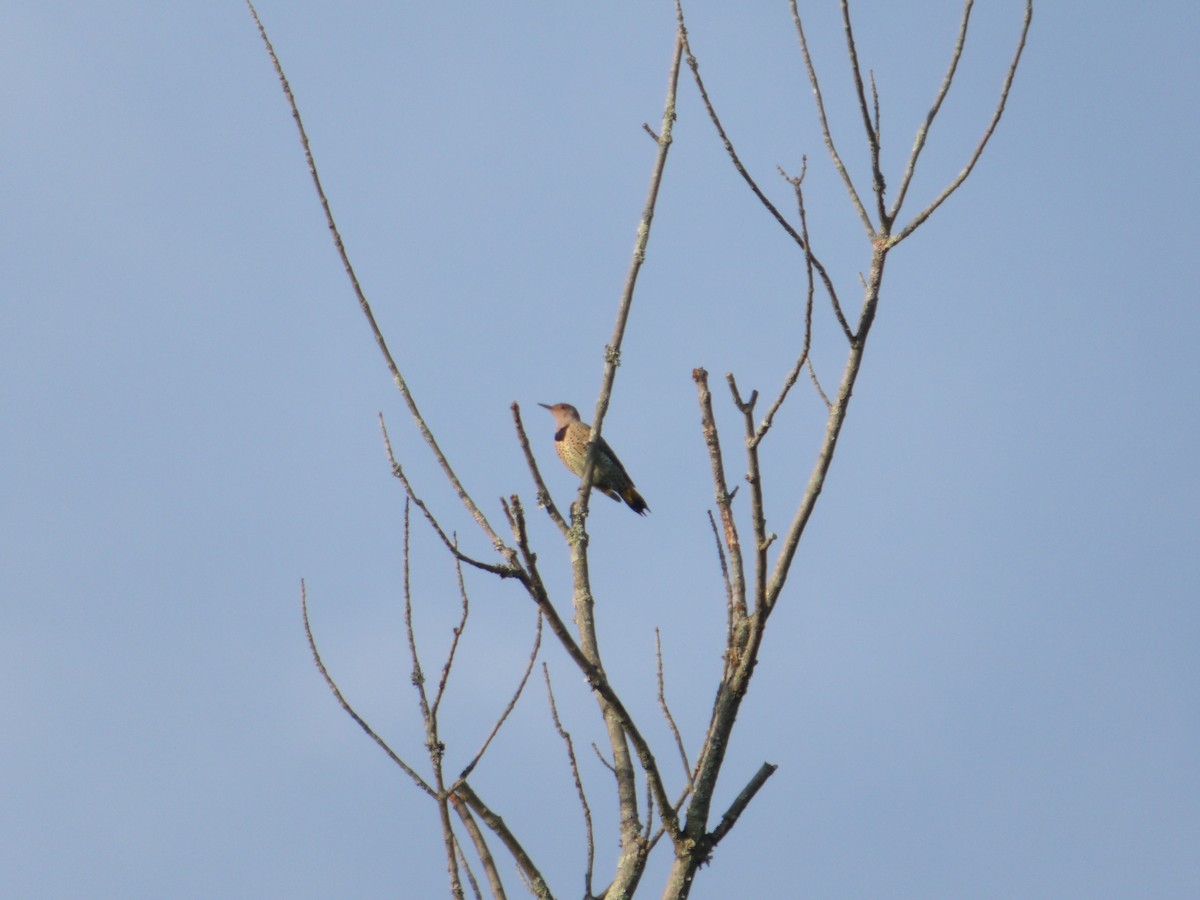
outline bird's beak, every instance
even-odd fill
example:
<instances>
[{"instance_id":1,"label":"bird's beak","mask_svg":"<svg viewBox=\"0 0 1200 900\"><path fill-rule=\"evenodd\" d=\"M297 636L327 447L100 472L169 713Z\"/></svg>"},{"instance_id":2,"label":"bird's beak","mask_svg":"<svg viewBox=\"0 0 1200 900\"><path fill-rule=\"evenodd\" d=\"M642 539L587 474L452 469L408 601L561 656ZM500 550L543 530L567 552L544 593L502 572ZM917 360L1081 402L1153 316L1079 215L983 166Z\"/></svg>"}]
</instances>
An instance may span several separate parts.
<instances>
[{"instance_id":1,"label":"bird's beak","mask_svg":"<svg viewBox=\"0 0 1200 900\"><path fill-rule=\"evenodd\" d=\"M551 411L553 407L551 405L543 403L539 403L536 405L538 405Z\"/></svg>"}]
</instances>

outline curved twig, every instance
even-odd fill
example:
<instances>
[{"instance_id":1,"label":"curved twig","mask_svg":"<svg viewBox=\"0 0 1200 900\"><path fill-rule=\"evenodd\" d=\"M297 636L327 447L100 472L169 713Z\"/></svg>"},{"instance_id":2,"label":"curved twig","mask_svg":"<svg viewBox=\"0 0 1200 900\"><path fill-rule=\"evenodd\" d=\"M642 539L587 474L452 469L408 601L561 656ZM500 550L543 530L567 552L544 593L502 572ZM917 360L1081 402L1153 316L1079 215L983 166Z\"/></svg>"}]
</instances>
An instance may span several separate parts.
<instances>
[{"instance_id":1,"label":"curved twig","mask_svg":"<svg viewBox=\"0 0 1200 900\"><path fill-rule=\"evenodd\" d=\"M885 181L880 164L880 137L872 122L871 111L865 92L847 0L842 0L841 6L844 31L856 93L870 152L873 181L873 192L876 196L877 210L882 228L886 230L890 221L885 204ZM878 96L872 75L871 83L876 119L878 119Z\"/></svg>"},{"instance_id":2,"label":"curved twig","mask_svg":"<svg viewBox=\"0 0 1200 900\"><path fill-rule=\"evenodd\" d=\"M436 718L447 686L449 676L468 617L470 606L463 576L461 561L455 558L455 566L461 601L461 614L459 622L452 632L453 636L441 674L431 711L432 716ZM405 564L404 568L406 607L406 623L411 617L409 613L408 563L407 518L407 503L406 506L405 529Z\"/></svg>"},{"instance_id":3,"label":"curved twig","mask_svg":"<svg viewBox=\"0 0 1200 900\"><path fill-rule=\"evenodd\" d=\"M810 356L807 362L807 365L811 380L816 390L823 401L827 409L832 408L832 403L822 386L816 372Z\"/></svg>"},{"instance_id":4,"label":"curved twig","mask_svg":"<svg viewBox=\"0 0 1200 900\"><path fill-rule=\"evenodd\" d=\"M691 778L691 767L680 731L671 712L665 696L665 683L660 630L656 626L655 631L655 643L657 674L657 696L661 710L677 745L685 776L690 784Z\"/></svg>"},{"instance_id":5,"label":"curved twig","mask_svg":"<svg viewBox=\"0 0 1200 900\"><path fill-rule=\"evenodd\" d=\"M355 272L324 191L298 105L280 61L251 0L245 0L271 60L294 119L312 180L336 249L375 341L420 433L463 504L487 536L495 549L510 562L516 553L502 542L484 515L464 488L430 430L416 403L413 395L393 357Z\"/></svg>"},{"instance_id":6,"label":"curved twig","mask_svg":"<svg viewBox=\"0 0 1200 900\"><path fill-rule=\"evenodd\" d=\"M894 221L901 208L915 172L917 162L926 142L929 131L949 90L964 48L973 4L973 0L966 0L955 43L948 68L930 109L918 130L891 212L891 217Z\"/></svg>"},{"instance_id":7,"label":"curved twig","mask_svg":"<svg viewBox=\"0 0 1200 900\"><path fill-rule=\"evenodd\" d=\"M477 560L461 552L456 542L447 535L421 498L417 496L406 474L394 454L384 419L383 414L379 412L378 416L386 452L393 476L400 480L408 497L418 506L431 526L455 559L479 569L499 576L503 578L516 577L515 562L511 560L501 566Z\"/></svg>"},{"instance_id":8,"label":"curved twig","mask_svg":"<svg viewBox=\"0 0 1200 900\"><path fill-rule=\"evenodd\" d=\"M305 633L315 663L323 679L342 708L387 755L396 764L412 779L416 786L433 799L437 800L437 792L410 766L401 759L390 747L353 708L346 699L330 675L316 646L307 608L306 584L302 578L301 587L302 615Z\"/></svg>"},{"instance_id":9,"label":"curved twig","mask_svg":"<svg viewBox=\"0 0 1200 900\"><path fill-rule=\"evenodd\" d=\"M540 610L537 619L535 640L530 652L527 665L518 685L508 703L477 751L451 787L448 793L454 793L460 783L466 779L476 767L493 740L516 705L527 683L540 648L543 617Z\"/></svg>"},{"instance_id":10,"label":"curved twig","mask_svg":"<svg viewBox=\"0 0 1200 900\"><path fill-rule=\"evenodd\" d=\"M536 486L538 503L546 508L548 514L563 535L568 535L569 527L554 503L547 487L542 477L524 428L518 403L515 401L510 405L519 443Z\"/></svg>"},{"instance_id":11,"label":"curved twig","mask_svg":"<svg viewBox=\"0 0 1200 900\"><path fill-rule=\"evenodd\" d=\"M811 259L831 298L835 314L847 338L852 339L853 335L849 324L844 315L832 280L824 266L816 256L812 255L805 236L796 230L764 193L741 161L716 112L699 71L699 64L691 49L684 21L681 0L675 0L680 31L683 35L687 61L707 112L735 168L760 202L797 245L811 255Z\"/></svg>"},{"instance_id":12,"label":"curved twig","mask_svg":"<svg viewBox=\"0 0 1200 900\"><path fill-rule=\"evenodd\" d=\"M921 212L897 234L890 238L890 245L894 246L906 238L918 227L952 194L958 189L970 174L983 152L1002 116L1026 41L1031 24L1033 11L1032 0L1026 0L1026 9L1022 28L1014 55L1006 74L996 108L990 121L966 165L949 185Z\"/></svg>"},{"instance_id":13,"label":"curved twig","mask_svg":"<svg viewBox=\"0 0 1200 900\"><path fill-rule=\"evenodd\" d=\"M869 238L873 241L879 236L862 202L850 176L837 150L832 136L824 106L823 97L815 69L810 54L796 0L788 0L791 10L808 76L814 95L824 142L834 164L842 179L854 207L858 213Z\"/></svg>"},{"instance_id":14,"label":"curved twig","mask_svg":"<svg viewBox=\"0 0 1200 900\"><path fill-rule=\"evenodd\" d=\"M603 422L610 400L636 284L644 261L657 201L673 136L676 113L677 86L684 39L682 32L677 32L668 78L668 85L657 152L652 170L649 187L638 226L631 262L623 288L612 335L605 349L605 362L600 391L592 418L590 436L585 455L576 507L581 527L586 518L594 473L595 449L599 442Z\"/></svg>"},{"instance_id":15,"label":"curved twig","mask_svg":"<svg viewBox=\"0 0 1200 900\"><path fill-rule=\"evenodd\" d=\"M803 196L802 183L806 173L806 157L799 176L792 178L780 171L793 187L796 194L802 231L805 241L806 279L805 330L801 352L794 365L786 377L779 393L760 423L751 441L751 446L756 447L763 439L771 427L775 416L783 404L809 357L811 347L815 286L812 255L809 249L809 239L806 213ZM837 300L833 297L833 303L837 305Z\"/></svg>"},{"instance_id":16,"label":"curved twig","mask_svg":"<svg viewBox=\"0 0 1200 900\"><path fill-rule=\"evenodd\" d=\"M564 744L584 819L587 849L585 873L585 897L593 897L592 893L595 849L593 823L590 808L582 782L581 776L571 736L562 725L558 712L547 665L543 662L543 672L551 715L557 733Z\"/></svg>"}]
</instances>

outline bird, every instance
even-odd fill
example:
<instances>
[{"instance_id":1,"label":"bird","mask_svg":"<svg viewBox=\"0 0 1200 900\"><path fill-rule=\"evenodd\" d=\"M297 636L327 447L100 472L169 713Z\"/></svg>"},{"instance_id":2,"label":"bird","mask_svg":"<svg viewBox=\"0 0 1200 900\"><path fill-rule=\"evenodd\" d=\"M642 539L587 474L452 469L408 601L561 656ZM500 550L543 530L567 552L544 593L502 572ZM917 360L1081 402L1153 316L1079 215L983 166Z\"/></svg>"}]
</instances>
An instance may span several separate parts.
<instances>
[{"instance_id":1,"label":"bird","mask_svg":"<svg viewBox=\"0 0 1200 900\"><path fill-rule=\"evenodd\" d=\"M619 502L623 500L636 514L643 516L651 510L635 488L632 480L613 450L602 436L596 442L593 470L593 488ZM591 426L581 421L577 408L567 403L548 404L538 403L549 410L555 419L555 450L566 467L578 476L582 475L587 447L591 434Z\"/></svg>"}]
</instances>

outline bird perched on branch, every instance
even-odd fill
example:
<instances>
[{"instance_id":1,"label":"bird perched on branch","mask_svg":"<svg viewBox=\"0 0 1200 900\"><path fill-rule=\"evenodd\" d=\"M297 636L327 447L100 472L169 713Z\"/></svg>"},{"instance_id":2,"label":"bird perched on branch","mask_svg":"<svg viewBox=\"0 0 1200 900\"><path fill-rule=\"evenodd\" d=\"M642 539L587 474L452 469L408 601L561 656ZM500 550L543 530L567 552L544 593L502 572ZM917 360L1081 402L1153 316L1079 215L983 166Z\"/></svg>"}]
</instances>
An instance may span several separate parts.
<instances>
[{"instance_id":1,"label":"bird perched on branch","mask_svg":"<svg viewBox=\"0 0 1200 900\"><path fill-rule=\"evenodd\" d=\"M645 501L635 488L632 480L616 455L601 435L596 444L593 469L593 488L618 501L623 500L636 514L643 515L650 511ZM538 403L549 410L555 418L555 448L561 460L576 476L581 476L591 433L591 426L582 422L576 408L566 403L552 405Z\"/></svg>"}]
</instances>

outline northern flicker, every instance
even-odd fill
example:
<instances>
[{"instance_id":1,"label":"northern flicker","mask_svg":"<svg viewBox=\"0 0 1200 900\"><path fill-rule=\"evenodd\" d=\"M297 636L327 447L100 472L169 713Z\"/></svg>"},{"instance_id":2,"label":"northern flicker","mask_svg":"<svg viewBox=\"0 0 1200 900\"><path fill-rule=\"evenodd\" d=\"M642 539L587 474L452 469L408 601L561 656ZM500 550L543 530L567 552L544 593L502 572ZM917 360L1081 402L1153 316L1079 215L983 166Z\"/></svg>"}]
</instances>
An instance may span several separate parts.
<instances>
[{"instance_id":1,"label":"northern flicker","mask_svg":"<svg viewBox=\"0 0 1200 900\"><path fill-rule=\"evenodd\" d=\"M632 480L614 452L601 435L595 449L593 471L593 488L618 501L623 500L636 514L645 515L650 508L635 488ZM577 408L565 403L551 405L540 403L539 405L549 410L555 418L555 448L561 460L577 476L582 474L591 427L581 421Z\"/></svg>"}]
</instances>

